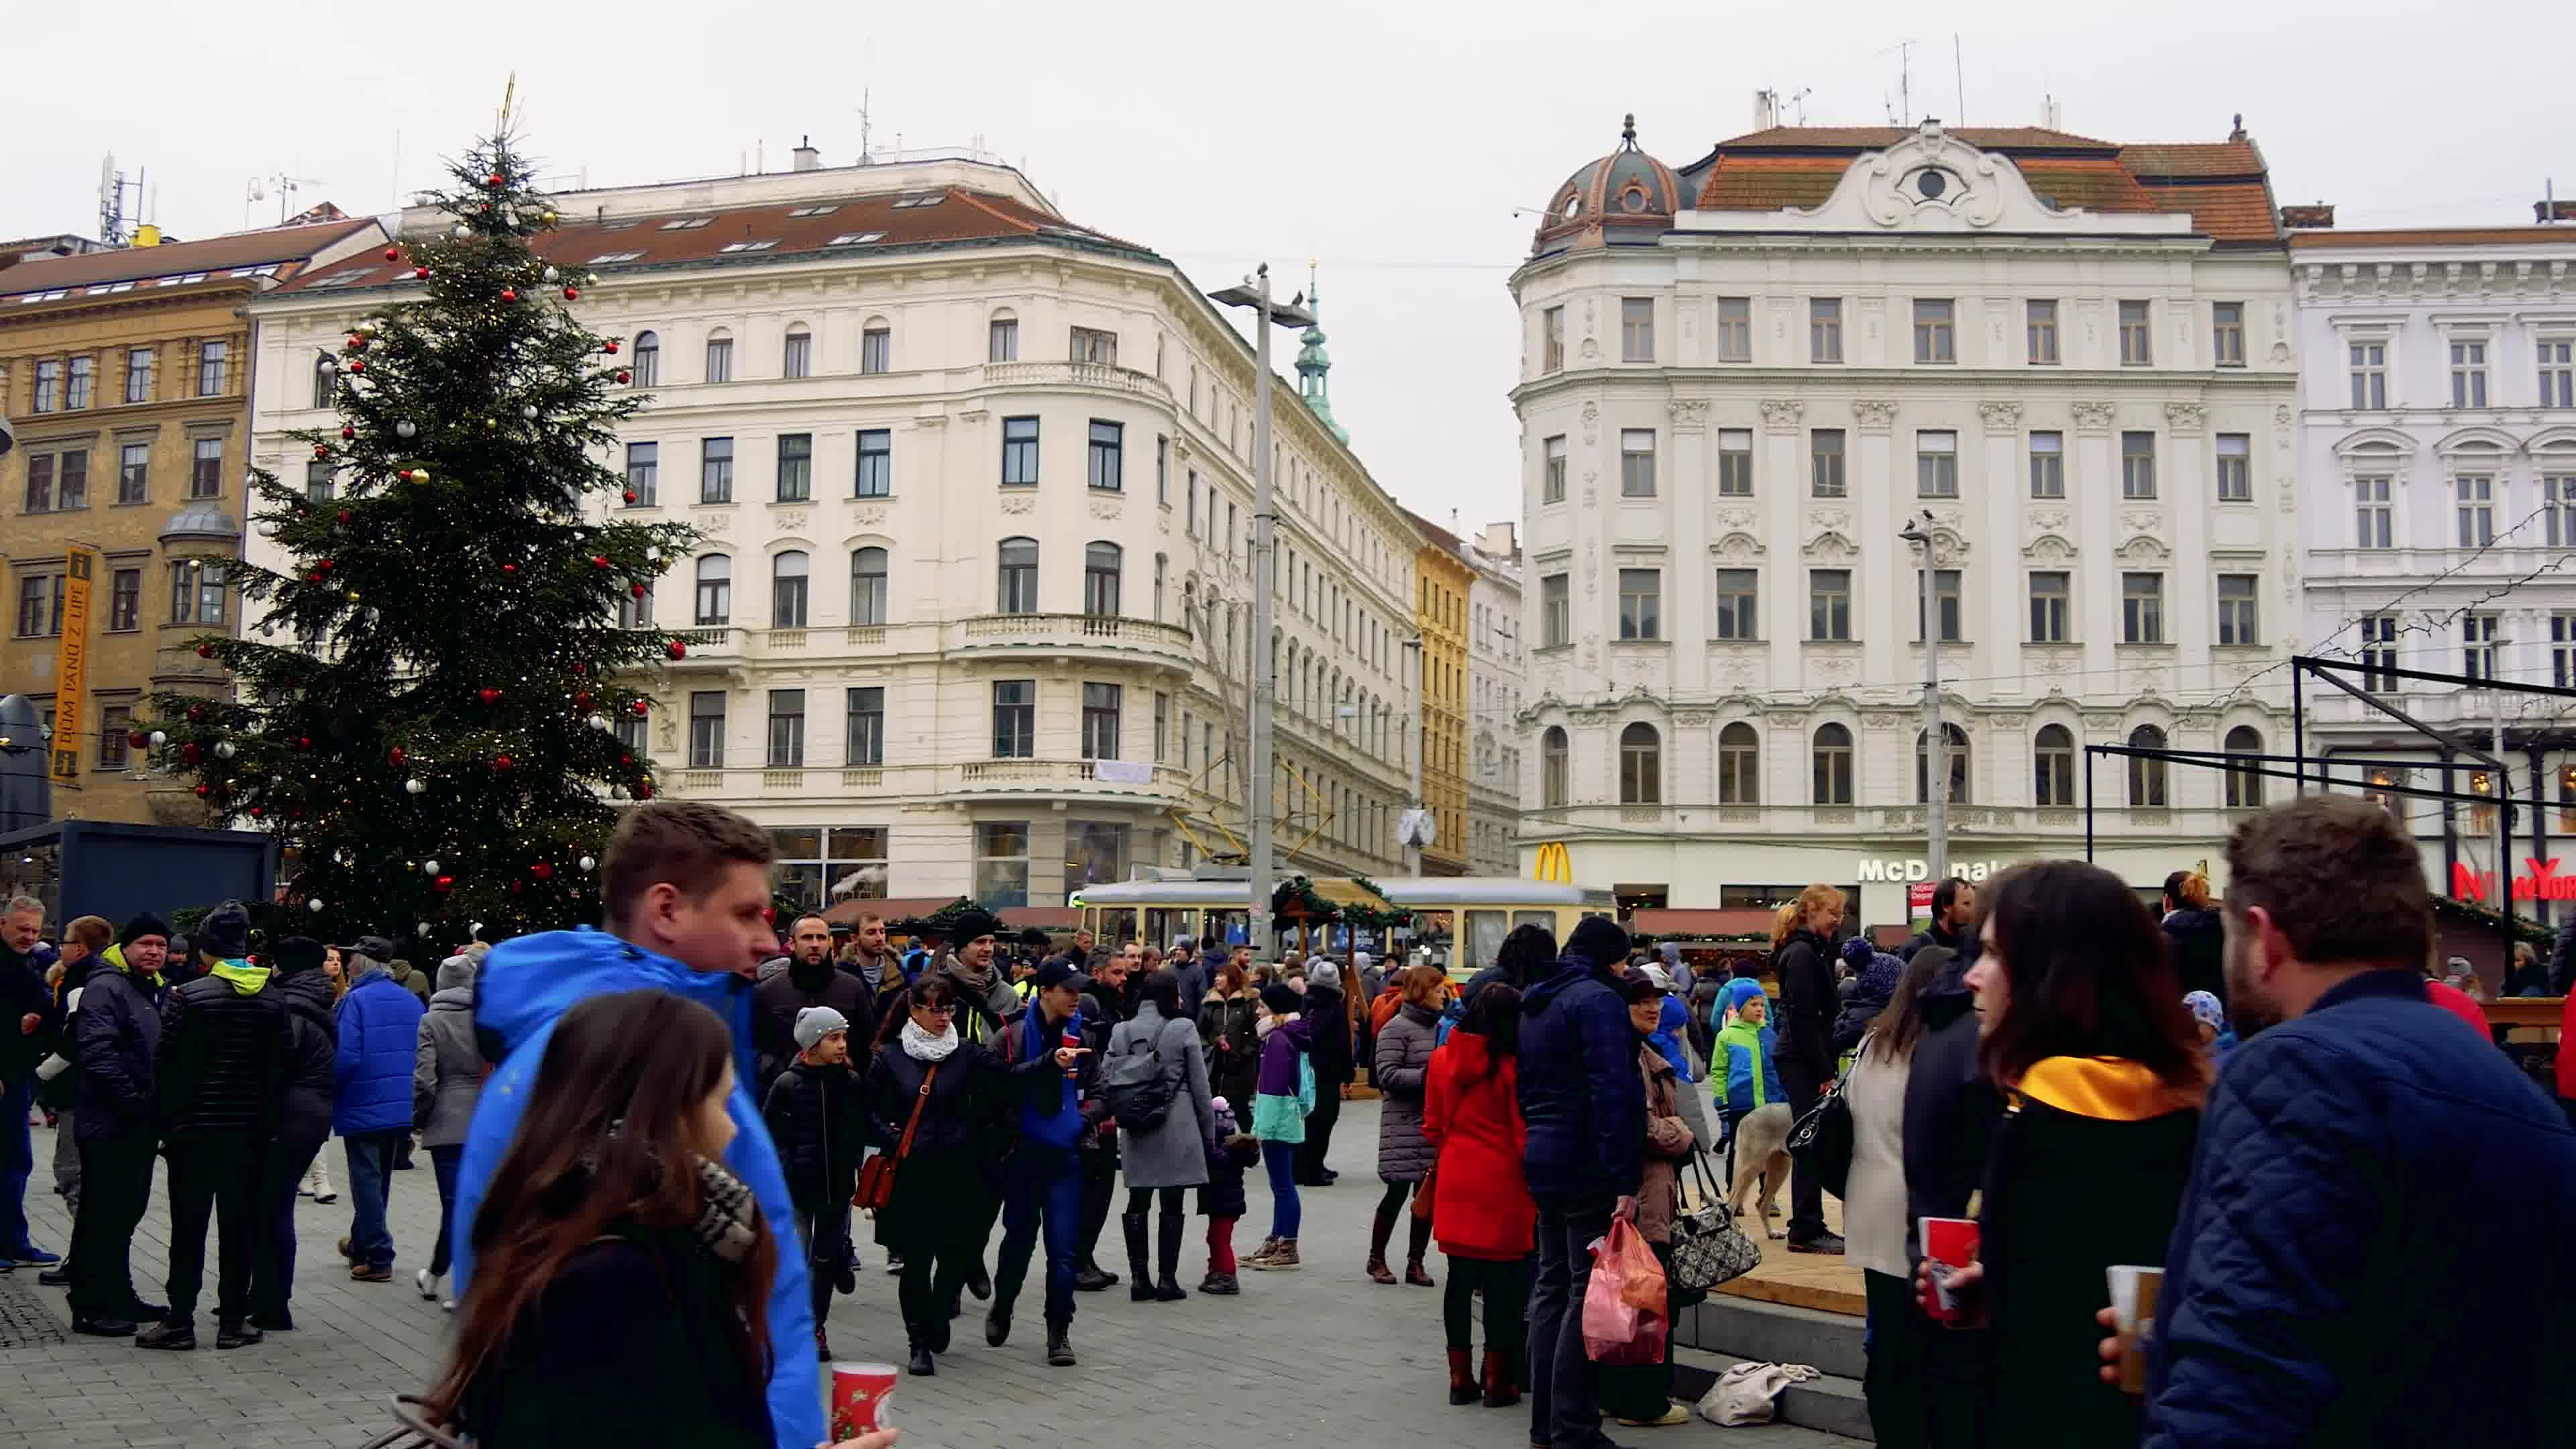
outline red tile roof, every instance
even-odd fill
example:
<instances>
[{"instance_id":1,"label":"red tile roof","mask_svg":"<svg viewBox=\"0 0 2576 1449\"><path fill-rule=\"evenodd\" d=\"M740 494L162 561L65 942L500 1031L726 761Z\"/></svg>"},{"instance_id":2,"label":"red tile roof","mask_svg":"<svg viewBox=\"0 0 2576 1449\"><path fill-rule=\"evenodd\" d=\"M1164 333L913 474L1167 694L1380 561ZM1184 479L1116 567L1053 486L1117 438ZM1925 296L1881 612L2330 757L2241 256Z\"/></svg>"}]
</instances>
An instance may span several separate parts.
<instances>
[{"instance_id":1,"label":"red tile roof","mask_svg":"<svg viewBox=\"0 0 2576 1449\"><path fill-rule=\"evenodd\" d=\"M2265 170L2263 160L2250 141L2229 141L2216 143L2145 144L2120 147L2119 156L2121 163L2140 178L2235 177L2261 176Z\"/></svg>"},{"instance_id":2,"label":"red tile roof","mask_svg":"<svg viewBox=\"0 0 2576 1449\"><path fill-rule=\"evenodd\" d=\"M1718 142L1717 151L1824 148L1858 151L1884 149L1918 133L1915 128L1890 126L1849 126L1841 127L1775 127ZM2057 149L2118 150L2118 144L2058 131L2031 127L1946 127L1945 134L1982 149Z\"/></svg>"},{"instance_id":3,"label":"red tile roof","mask_svg":"<svg viewBox=\"0 0 2576 1449\"><path fill-rule=\"evenodd\" d=\"M2289 239L2292 250L2369 248L2386 246L2495 245L2526 246L2536 244L2576 245L2576 224L2494 227L2430 228L2375 230L2322 230L2294 232Z\"/></svg>"},{"instance_id":4,"label":"red tile roof","mask_svg":"<svg viewBox=\"0 0 2576 1449\"><path fill-rule=\"evenodd\" d=\"M280 274L368 225L368 218L268 229L200 240L28 260L6 270L0 296L265 265L280 264Z\"/></svg>"}]
</instances>

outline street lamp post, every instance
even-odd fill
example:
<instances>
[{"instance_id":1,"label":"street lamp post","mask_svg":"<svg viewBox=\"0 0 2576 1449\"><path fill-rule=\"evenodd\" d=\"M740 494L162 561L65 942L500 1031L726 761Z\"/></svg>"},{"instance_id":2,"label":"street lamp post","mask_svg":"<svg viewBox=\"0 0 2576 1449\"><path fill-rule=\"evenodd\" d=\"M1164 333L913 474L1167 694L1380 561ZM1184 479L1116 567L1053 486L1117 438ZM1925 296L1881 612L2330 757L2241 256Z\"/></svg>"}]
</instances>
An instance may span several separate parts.
<instances>
[{"instance_id":1,"label":"street lamp post","mask_svg":"<svg viewBox=\"0 0 2576 1449\"><path fill-rule=\"evenodd\" d=\"M1932 516L1927 509L1900 529L1899 538L1922 549L1920 603L1925 672L1922 700L1927 877L1936 882L1947 878L1947 809L1948 779L1946 737L1941 718L1938 657L1939 621L1936 611Z\"/></svg>"},{"instance_id":2,"label":"street lamp post","mask_svg":"<svg viewBox=\"0 0 2576 1449\"><path fill-rule=\"evenodd\" d=\"M1407 698L1408 708L1403 743L1408 758L1409 788L1408 807L1402 817L1407 874L1419 878L1422 874L1422 849L1420 827L1425 808L1423 778L1423 722L1427 714L1422 696L1425 641L1418 632L1403 641L1407 664Z\"/></svg>"},{"instance_id":3,"label":"street lamp post","mask_svg":"<svg viewBox=\"0 0 2576 1449\"><path fill-rule=\"evenodd\" d=\"M1219 305L1253 308L1256 361L1253 453L1255 485L1249 666L1252 672L1248 775L1249 897L1249 938L1255 952L1267 957L1271 949L1272 727L1275 698L1275 657L1270 645L1275 538L1272 420L1271 327L1313 325L1315 319L1301 302L1277 303L1271 296L1268 266L1264 262L1246 283L1208 294Z\"/></svg>"}]
</instances>

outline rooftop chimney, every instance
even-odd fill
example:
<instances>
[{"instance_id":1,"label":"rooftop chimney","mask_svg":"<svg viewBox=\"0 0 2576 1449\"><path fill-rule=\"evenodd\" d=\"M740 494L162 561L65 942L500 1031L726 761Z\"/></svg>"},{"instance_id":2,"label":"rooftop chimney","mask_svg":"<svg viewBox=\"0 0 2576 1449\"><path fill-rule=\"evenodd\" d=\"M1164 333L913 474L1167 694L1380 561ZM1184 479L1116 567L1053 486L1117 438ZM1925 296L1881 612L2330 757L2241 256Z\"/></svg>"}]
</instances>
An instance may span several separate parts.
<instances>
[{"instance_id":1,"label":"rooftop chimney","mask_svg":"<svg viewBox=\"0 0 2576 1449\"><path fill-rule=\"evenodd\" d=\"M2280 208L2281 224L2287 229L2332 229L2335 225L2334 206L2320 203L2308 205L2288 205Z\"/></svg>"},{"instance_id":2,"label":"rooftop chimney","mask_svg":"<svg viewBox=\"0 0 2576 1449\"><path fill-rule=\"evenodd\" d=\"M2063 131L2063 104L2053 96L2044 97L2040 126L2044 130Z\"/></svg>"},{"instance_id":3,"label":"rooftop chimney","mask_svg":"<svg viewBox=\"0 0 2576 1449\"><path fill-rule=\"evenodd\" d=\"M800 144L793 152L793 170L798 172L811 171L820 169L819 152L810 145L810 136L800 137Z\"/></svg>"},{"instance_id":4,"label":"rooftop chimney","mask_svg":"<svg viewBox=\"0 0 2576 1449\"><path fill-rule=\"evenodd\" d=\"M1780 125L1778 97L1776 92L1769 89L1760 89L1754 94L1752 130L1761 131L1776 128Z\"/></svg>"}]
</instances>

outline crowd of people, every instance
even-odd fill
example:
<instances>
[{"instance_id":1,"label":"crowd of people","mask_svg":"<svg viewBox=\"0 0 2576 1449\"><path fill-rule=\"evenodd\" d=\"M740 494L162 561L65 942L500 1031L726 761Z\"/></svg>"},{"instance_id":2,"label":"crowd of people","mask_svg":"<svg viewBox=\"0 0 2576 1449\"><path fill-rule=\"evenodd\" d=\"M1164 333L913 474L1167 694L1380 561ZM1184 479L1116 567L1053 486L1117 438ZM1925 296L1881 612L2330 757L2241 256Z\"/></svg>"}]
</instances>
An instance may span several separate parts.
<instances>
[{"instance_id":1,"label":"crowd of people","mask_svg":"<svg viewBox=\"0 0 2576 1449\"><path fill-rule=\"evenodd\" d=\"M67 921L47 963L41 906L11 900L0 937L0 990L20 1027L0 1058L18 1164L0 1213L0 1258L69 1288L75 1328L156 1349L193 1349L210 1220L217 1240L216 1348L290 1329L296 1215L328 1137L341 1138L351 1281L394 1281L389 1184L425 1148L442 1211L414 1288L455 1314L454 1347L425 1394L436 1420L488 1447L575 1441L817 1446L831 1299L858 1291L861 1227L896 1285L910 1374L933 1375L971 1296L990 1347L1008 1347L1034 1274L1046 1365L1071 1368L1078 1299L1122 1282L1096 1255L1117 1205L1131 1302L1180 1301L1192 1216L1204 1219L1201 1295L1241 1294L1241 1272L1300 1269L1303 1193L1325 1187L1336 1107L1362 1064L1379 1098L1375 1210L1353 1279L1436 1290L1452 1405L1527 1406L1532 1449L1604 1449L1608 1428L1682 1424L1670 1360L1597 1364L1582 1323L1597 1247L1623 1222L1668 1266L1678 1220L1712 1201L1793 1252L1846 1256L1866 1285L1869 1415L1883 1445L2550 1443L2576 1285L2576 1102L2552 1104L2479 1026L2467 1031L2434 975L2429 891L2411 841L2366 801L2311 795L2246 820L2228 843L2224 901L2194 872L2166 882L2160 913L2095 866L2047 860L1937 887L1929 927L1890 953L1851 932L1839 890L1812 884L1779 910L1771 959L1779 990L1721 968L1686 982L1602 916L1555 935L1525 924L1463 985L1429 964L1254 959L1247 947L1020 937L973 909L898 955L880 918L770 920L768 833L712 805L658 801L627 812L602 859L603 926L465 944L425 977L383 940L251 942L249 913L225 902L181 941L158 919ZM57 1118L56 1185L75 1210L67 1261L27 1236L28 1110L38 1097ZM161 1303L144 1298L128 1254L163 1159L172 1233ZM2428 1393L2403 1367L2436 1343L2481 1343L2475 1385ZM1831 1104L1850 1119L1848 1164L1788 1152L1792 1123ZM2111 1310L2111 1271L2162 1270L2150 1330L2123 1334ZM1926 1222L1972 1221L1968 1261L1927 1263ZM1268 1232L1237 1258L1255 1162L1270 1186ZM2125 1391L2114 1361L2143 1343L2149 1371Z\"/></svg>"}]
</instances>

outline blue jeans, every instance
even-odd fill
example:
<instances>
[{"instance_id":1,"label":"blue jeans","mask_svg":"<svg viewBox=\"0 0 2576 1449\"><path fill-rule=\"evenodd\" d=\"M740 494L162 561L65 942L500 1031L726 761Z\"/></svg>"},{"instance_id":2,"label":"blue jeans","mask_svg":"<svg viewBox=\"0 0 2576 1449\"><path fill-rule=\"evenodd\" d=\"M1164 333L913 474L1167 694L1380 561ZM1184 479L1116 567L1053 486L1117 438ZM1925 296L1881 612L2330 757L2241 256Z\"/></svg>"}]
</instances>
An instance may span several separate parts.
<instances>
[{"instance_id":1,"label":"blue jeans","mask_svg":"<svg viewBox=\"0 0 2576 1449\"><path fill-rule=\"evenodd\" d=\"M456 1196L463 1148L462 1144L429 1148L440 1203L439 1226L429 1269L433 1277L445 1276L451 1265L452 1205Z\"/></svg>"},{"instance_id":2,"label":"blue jeans","mask_svg":"<svg viewBox=\"0 0 2576 1449\"><path fill-rule=\"evenodd\" d=\"M408 1132L398 1129L343 1137L352 1206L351 1262L373 1268L391 1269L396 1249L387 1226L386 1209L392 1171Z\"/></svg>"},{"instance_id":3,"label":"blue jeans","mask_svg":"<svg viewBox=\"0 0 2576 1449\"><path fill-rule=\"evenodd\" d=\"M24 1207L24 1194L34 1163L32 1139L27 1119L34 1101L34 1079L24 1078L0 1087L0 1136L0 1257L22 1257L33 1248ZM14 1021L4 1029L15 1029Z\"/></svg>"},{"instance_id":4,"label":"blue jeans","mask_svg":"<svg viewBox=\"0 0 2576 1449\"><path fill-rule=\"evenodd\" d=\"M1024 1281L1042 1226L1045 1252L1045 1320L1050 1326L1068 1323L1074 1315L1074 1281L1077 1265L1081 1194L1081 1168L1073 1152L1048 1149L1024 1142L1007 1167L1002 1212L1003 1236L993 1275L995 1307L1008 1308L1014 1301Z\"/></svg>"},{"instance_id":5,"label":"blue jeans","mask_svg":"<svg viewBox=\"0 0 2576 1449\"><path fill-rule=\"evenodd\" d=\"M1605 1195L1540 1195L1536 1228L1536 1266L1529 1306L1528 1371L1532 1411L1531 1442L1559 1449L1596 1449L1609 1442L1602 1430L1595 1375L1582 1332L1582 1307L1592 1268L1590 1245L1609 1231L1613 1201Z\"/></svg>"},{"instance_id":6,"label":"blue jeans","mask_svg":"<svg viewBox=\"0 0 2576 1449\"><path fill-rule=\"evenodd\" d=\"M1293 1241L1298 1235L1301 1222L1301 1204L1295 1178L1298 1144L1265 1139L1261 1143L1261 1155L1273 1196L1272 1237Z\"/></svg>"}]
</instances>

